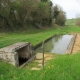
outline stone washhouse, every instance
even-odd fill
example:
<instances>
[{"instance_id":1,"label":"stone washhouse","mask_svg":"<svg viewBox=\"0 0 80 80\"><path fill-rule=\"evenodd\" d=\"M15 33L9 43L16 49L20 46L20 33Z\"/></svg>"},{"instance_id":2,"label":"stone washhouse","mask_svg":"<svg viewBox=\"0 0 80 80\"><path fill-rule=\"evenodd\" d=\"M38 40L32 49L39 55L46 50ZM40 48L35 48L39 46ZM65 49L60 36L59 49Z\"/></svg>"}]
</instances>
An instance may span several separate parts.
<instances>
[{"instance_id":1,"label":"stone washhouse","mask_svg":"<svg viewBox=\"0 0 80 80\"><path fill-rule=\"evenodd\" d=\"M6 61L15 66L20 66L21 65L31 58L34 54L34 50L32 45L28 42L18 42L20 43L13 44L11 45L0 49L0 60Z\"/></svg>"}]
</instances>

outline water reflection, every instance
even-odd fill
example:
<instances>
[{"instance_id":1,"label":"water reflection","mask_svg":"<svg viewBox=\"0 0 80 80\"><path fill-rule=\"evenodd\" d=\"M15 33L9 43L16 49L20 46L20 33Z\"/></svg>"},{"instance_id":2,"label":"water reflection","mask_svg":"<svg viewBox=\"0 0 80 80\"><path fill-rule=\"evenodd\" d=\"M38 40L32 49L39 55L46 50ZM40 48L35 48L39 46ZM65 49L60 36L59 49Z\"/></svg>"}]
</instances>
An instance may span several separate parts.
<instances>
[{"instance_id":1,"label":"water reflection","mask_svg":"<svg viewBox=\"0 0 80 80\"><path fill-rule=\"evenodd\" d=\"M71 40L72 36L73 35L57 35L59 36L55 36L44 44L45 46L45 52L47 52L59 54L64 54ZM38 47L35 51L36 52L42 52L42 46Z\"/></svg>"}]
</instances>

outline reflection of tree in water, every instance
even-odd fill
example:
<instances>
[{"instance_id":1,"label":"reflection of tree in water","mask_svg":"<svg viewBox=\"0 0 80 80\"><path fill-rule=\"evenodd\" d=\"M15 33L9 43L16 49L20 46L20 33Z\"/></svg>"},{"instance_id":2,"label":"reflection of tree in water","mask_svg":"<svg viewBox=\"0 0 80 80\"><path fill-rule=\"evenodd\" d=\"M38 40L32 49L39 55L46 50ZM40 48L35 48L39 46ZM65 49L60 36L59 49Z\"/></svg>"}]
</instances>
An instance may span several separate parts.
<instances>
[{"instance_id":1,"label":"reflection of tree in water","mask_svg":"<svg viewBox=\"0 0 80 80\"><path fill-rule=\"evenodd\" d=\"M44 48L45 52L50 52L54 47L55 43L59 41L61 39L62 39L63 36L59 35L58 35L56 36L55 36L51 39L46 42L45 41ZM36 49L35 52L42 52L42 45Z\"/></svg>"},{"instance_id":2,"label":"reflection of tree in water","mask_svg":"<svg viewBox=\"0 0 80 80\"><path fill-rule=\"evenodd\" d=\"M41 45L35 49L35 53L42 52L42 45Z\"/></svg>"},{"instance_id":3,"label":"reflection of tree in water","mask_svg":"<svg viewBox=\"0 0 80 80\"><path fill-rule=\"evenodd\" d=\"M61 35L56 35L58 36L54 36L53 39L54 43L60 41L58 40L62 39L63 36Z\"/></svg>"},{"instance_id":4,"label":"reflection of tree in water","mask_svg":"<svg viewBox=\"0 0 80 80\"><path fill-rule=\"evenodd\" d=\"M60 35L54 36L54 37L45 43L45 52L50 52L54 48L54 44L59 41L59 40L62 39L62 36ZM53 43L54 43L54 44Z\"/></svg>"},{"instance_id":5,"label":"reflection of tree in water","mask_svg":"<svg viewBox=\"0 0 80 80\"><path fill-rule=\"evenodd\" d=\"M50 39L50 40L44 43L44 51L46 52L50 52L50 49L51 51L53 47L54 47L52 43L52 39ZM42 52L42 45L38 47L35 51L37 53L38 52Z\"/></svg>"},{"instance_id":6,"label":"reflection of tree in water","mask_svg":"<svg viewBox=\"0 0 80 80\"><path fill-rule=\"evenodd\" d=\"M46 42L44 47L45 49L44 48L45 52L50 52L50 49L51 51L54 46L52 43L52 39L50 39L50 40Z\"/></svg>"},{"instance_id":7,"label":"reflection of tree in water","mask_svg":"<svg viewBox=\"0 0 80 80\"><path fill-rule=\"evenodd\" d=\"M45 41L44 47L44 51L47 52L56 53L63 54L67 48L68 45L71 39L70 35L57 35L59 36L55 36L51 39L46 42ZM39 52L43 53L42 52L42 46L39 46L36 51Z\"/></svg>"}]
</instances>

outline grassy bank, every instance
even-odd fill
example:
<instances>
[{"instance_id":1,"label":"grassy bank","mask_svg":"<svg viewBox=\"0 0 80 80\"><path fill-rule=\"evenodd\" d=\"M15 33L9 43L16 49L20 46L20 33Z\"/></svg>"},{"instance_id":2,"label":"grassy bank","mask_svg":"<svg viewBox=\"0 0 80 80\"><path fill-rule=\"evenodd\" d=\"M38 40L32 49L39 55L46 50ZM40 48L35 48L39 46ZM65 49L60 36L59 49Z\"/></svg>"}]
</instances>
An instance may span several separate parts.
<instances>
[{"instance_id":1,"label":"grassy bank","mask_svg":"<svg viewBox=\"0 0 80 80\"><path fill-rule=\"evenodd\" d=\"M22 69L18 69L6 63L1 63L0 61L0 80L80 80L80 54L77 54L73 55L63 55L59 56L52 60L47 63L44 69L37 71L33 71L25 69L27 68Z\"/></svg>"},{"instance_id":2,"label":"grassy bank","mask_svg":"<svg viewBox=\"0 0 80 80\"><path fill-rule=\"evenodd\" d=\"M79 54L69 55L57 55L55 59L50 60L46 65L44 69L37 71L33 71L26 69L28 68L20 69L15 67L7 63L3 62L0 61L0 80L80 80L80 54L78 53ZM45 30L33 30L33 32L24 32L8 33L0 33L0 48L1 48L14 43L17 42L23 41L24 42L30 42L34 45L35 45L49 37L55 34L61 34L72 33L76 32L79 33L80 31L80 27L74 26L69 26L65 27L60 28L62 27L58 28L60 27L58 27ZM34 32L38 31L37 32L37 33Z\"/></svg>"},{"instance_id":3,"label":"grassy bank","mask_svg":"<svg viewBox=\"0 0 80 80\"><path fill-rule=\"evenodd\" d=\"M30 32L25 33L27 32L22 32L8 33L0 33L0 48L4 47L17 42L29 42L33 44L34 45L35 45L44 40L47 38L48 38L53 35L56 34L64 34L74 32L80 32L80 28L75 26L67 26L69 27L65 27L59 28L60 27L55 28L51 28L46 30L33 30L33 33L32 31ZM37 33L34 32L38 31L37 32Z\"/></svg>"}]
</instances>

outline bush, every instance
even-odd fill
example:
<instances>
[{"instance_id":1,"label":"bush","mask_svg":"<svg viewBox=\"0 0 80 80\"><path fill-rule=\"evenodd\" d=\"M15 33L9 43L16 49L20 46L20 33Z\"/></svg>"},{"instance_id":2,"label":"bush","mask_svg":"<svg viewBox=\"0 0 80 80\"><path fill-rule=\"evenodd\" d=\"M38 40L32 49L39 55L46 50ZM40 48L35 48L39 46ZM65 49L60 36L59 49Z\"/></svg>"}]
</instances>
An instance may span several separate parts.
<instances>
[{"instance_id":1,"label":"bush","mask_svg":"<svg viewBox=\"0 0 80 80\"><path fill-rule=\"evenodd\" d=\"M60 26L64 26L66 21L66 16L64 11L60 10L59 15L56 17L55 22L56 24Z\"/></svg>"},{"instance_id":2,"label":"bush","mask_svg":"<svg viewBox=\"0 0 80 80\"><path fill-rule=\"evenodd\" d=\"M28 24L30 24L34 26L35 28L34 24L38 23L40 25L47 25L51 23L52 16L51 15L51 9L52 5L51 7L51 2L47 0L37 1L39 0L12 0L14 1L10 0L6 1L5 0L1 0L0 3L0 25L1 23L0 28L2 30L13 30L26 29ZM3 4L5 5L2 5Z\"/></svg>"}]
</instances>

